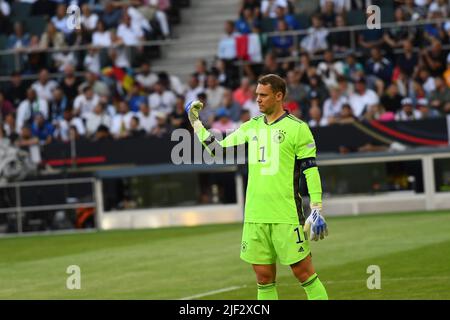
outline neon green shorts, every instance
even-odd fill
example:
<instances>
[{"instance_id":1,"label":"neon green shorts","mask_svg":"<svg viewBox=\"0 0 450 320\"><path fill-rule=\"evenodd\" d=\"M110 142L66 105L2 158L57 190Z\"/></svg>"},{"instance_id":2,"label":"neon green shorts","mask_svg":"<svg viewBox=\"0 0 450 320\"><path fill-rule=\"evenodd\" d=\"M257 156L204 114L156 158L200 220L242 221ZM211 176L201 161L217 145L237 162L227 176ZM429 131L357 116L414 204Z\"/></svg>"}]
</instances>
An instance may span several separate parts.
<instances>
[{"instance_id":1,"label":"neon green shorts","mask_svg":"<svg viewBox=\"0 0 450 320\"><path fill-rule=\"evenodd\" d=\"M309 242L306 238L301 225L285 224L249 223L244 223L242 238L241 251L240 256L242 260L252 264L274 264L278 261L284 265L290 265L302 260L310 254Z\"/></svg>"}]
</instances>

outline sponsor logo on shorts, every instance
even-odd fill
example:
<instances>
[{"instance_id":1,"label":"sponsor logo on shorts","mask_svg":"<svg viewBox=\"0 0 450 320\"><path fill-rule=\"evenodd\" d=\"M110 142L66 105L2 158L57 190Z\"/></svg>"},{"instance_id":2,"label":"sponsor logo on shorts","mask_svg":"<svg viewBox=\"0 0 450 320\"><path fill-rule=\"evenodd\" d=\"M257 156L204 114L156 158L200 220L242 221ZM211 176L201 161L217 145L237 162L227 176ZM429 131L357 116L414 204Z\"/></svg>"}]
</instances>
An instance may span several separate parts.
<instances>
[{"instance_id":1,"label":"sponsor logo on shorts","mask_svg":"<svg viewBox=\"0 0 450 320\"><path fill-rule=\"evenodd\" d=\"M304 251L303 247L300 247L298 251L299 252L304 252Z\"/></svg>"}]
</instances>

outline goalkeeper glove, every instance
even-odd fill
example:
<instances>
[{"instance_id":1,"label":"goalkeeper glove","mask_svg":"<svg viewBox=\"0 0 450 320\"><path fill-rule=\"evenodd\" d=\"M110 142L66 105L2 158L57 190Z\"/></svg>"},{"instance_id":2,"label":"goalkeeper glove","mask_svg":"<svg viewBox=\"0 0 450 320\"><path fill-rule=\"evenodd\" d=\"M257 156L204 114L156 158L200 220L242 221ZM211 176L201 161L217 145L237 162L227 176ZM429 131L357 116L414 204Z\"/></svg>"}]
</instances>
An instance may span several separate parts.
<instances>
[{"instance_id":1,"label":"goalkeeper glove","mask_svg":"<svg viewBox=\"0 0 450 320\"><path fill-rule=\"evenodd\" d=\"M188 116L189 120L191 124L194 129L194 132L199 132L203 126L200 120L199 119L199 112L203 107L203 103L197 100L196 100L188 102L185 106L185 110Z\"/></svg>"},{"instance_id":2,"label":"goalkeeper glove","mask_svg":"<svg viewBox=\"0 0 450 320\"><path fill-rule=\"evenodd\" d=\"M304 228L307 233L309 232L309 239L311 240L318 241L320 237L320 239L324 239L328 234L327 224L324 218L321 214L322 207L320 203L316 204L311 204L311 212L305 223Z\"/></svg>"}]
</instances>

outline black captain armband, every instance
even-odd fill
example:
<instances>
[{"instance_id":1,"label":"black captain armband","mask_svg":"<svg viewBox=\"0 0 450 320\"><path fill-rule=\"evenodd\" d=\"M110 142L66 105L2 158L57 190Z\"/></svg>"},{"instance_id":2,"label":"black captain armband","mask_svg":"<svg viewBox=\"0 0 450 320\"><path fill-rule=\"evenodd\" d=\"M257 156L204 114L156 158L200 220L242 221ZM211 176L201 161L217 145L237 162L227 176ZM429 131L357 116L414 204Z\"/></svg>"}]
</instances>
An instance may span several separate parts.
<instances>
[{"instance_id":1,"label":"black captain armband","mask_svg":"<svg viewBox=\"0 0 450 320\"><path fill-rule=\"evenodd\" d=\"M300 160L300 168L302 172L308 169L313 167L317 167L316 160L316 158L305 158Z\"/></svg>"}]
</instances>

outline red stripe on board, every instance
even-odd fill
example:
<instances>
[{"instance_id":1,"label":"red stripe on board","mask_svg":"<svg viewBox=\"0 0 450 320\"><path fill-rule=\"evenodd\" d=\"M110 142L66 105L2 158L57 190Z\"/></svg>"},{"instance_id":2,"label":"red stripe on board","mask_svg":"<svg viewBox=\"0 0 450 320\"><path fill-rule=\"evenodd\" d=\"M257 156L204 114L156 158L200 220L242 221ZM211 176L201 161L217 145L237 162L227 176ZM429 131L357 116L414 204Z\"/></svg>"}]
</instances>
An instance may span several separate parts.
<instances>
[{"instance_id":1,"label":"red stripe on board","mask_svg":"<svg viewBox=\"0 0 450 320\"><path fill-rule=\"evenodd\" d=\"M422 138L416 137L396 131L383 125L377 121L373 120L369 122L371 125L379 130L388 134L392 136L406 141L411 142L418 144L429 145L448 145L448 141L433 140Z\"/></svg>"},{"instance_id":2,"label":"red stripe on board","mask_svg":"<svg viewBox=\"0 0 450 320\"><path fill-rule=\"evenodd\" d=\"M74 162L77 164L89 164L102 163L106 162L106 157L104 156L98 156L96 157L86 157L71 159L72 158L63 159L45 160L44 162L49 165L54 166L70 165Z\"/></svg>"}]
</instances>

